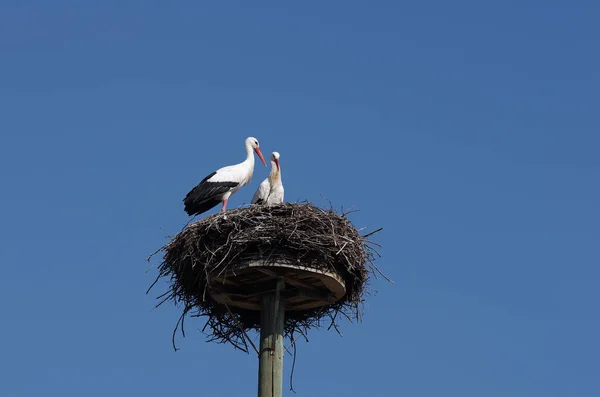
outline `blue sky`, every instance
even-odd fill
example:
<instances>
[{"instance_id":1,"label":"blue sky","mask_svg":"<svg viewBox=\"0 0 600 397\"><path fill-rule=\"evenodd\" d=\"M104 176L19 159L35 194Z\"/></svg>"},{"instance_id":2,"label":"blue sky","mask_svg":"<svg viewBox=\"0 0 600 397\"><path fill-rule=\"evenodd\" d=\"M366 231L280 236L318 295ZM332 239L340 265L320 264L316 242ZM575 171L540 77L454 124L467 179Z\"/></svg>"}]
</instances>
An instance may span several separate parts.
<instances>
[{"instance_id":1,"label":"blue sky","mask_svg":"<svg viewBox=\"0 0 600 397\"><path fill-rule=\"evenodd\" d=\"M361 210L350 217L357 227L385 228L375 239L384 246L379 266L397 283L373 282L378 294L369 299L362 324L342 324L343 338L330 331L314 331L299 348L295 371L296 395L363 396L599 396L600 322L597 315L600 251L600 142L599 5L593 1L445 2L262 2L208 2L104 1L100 2L4 0L0 6L0 141L2 276L0 280L0 308L4 317L0 333L0 396L213 395L255 395L257 360L227 346L204 343L201 320L187 321L187 338L177 340L181 351L173 352L170 338L179 310L169 305L153 311L154 299L144 293L156 274L144 259L187 221L181 200L209 171L244 159L243 138L257 136L265 153L279 150L287 200L304 200ZM257 167L252 183L229 200L230 208L247 203L269 169ZM291 359L285 363L287 385Z\"/></svg>"}]
</instances>

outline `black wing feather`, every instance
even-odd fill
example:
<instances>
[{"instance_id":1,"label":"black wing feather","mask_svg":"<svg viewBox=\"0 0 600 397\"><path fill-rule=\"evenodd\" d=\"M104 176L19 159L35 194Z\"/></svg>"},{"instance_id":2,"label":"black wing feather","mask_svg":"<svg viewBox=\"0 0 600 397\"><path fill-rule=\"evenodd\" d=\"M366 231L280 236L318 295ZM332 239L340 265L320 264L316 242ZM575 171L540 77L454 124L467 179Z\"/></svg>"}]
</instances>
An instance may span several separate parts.
<instances>
[{"instance_id":1,"label":"black wing feather","mask_svg":"<svg viewBox=\"0 0 600 397\"><path fill-rule=\"evenodd\" d=\"M184 210L189 215L198 215L214 207L220 203L222 196L232 188L238 186L238 183L234 182L208 182L209 179L217 173L215 171L207 176L195 187L188 193L184 199Z\"/></svg>"}]
</instances>

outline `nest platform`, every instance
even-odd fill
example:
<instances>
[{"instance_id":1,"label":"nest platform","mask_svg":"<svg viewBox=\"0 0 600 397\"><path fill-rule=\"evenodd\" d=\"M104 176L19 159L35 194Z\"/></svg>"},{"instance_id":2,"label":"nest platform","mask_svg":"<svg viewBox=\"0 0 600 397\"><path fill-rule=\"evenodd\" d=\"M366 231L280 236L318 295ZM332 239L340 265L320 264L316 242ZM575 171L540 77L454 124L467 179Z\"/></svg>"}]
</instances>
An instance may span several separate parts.
<instances>
[{"instance_id":1,"label":"nest platform","mask_svg":"<svg viewBox=\"0 0 600 397\"><path fill-rule=\"evenodd\" d=\"M168 279L168 290L159 297L161 304L168 301L183 305L183 311L174 332L181 326L183 333L183 322L186 315L205 317L207 321L204 329L210 341L227 342L246 351L244 335L246 330L259 328L260 320L261 296L274 291L278 280L284 279L285 287L280 293L285 303L284 329L287 336L322 325L320 321L327 318L334 327L338 314L350 320L360 319L362 305L370 273L378 271L373 262L378 254L368 237L375 232L362 236L347 217L347 213L338 214L332 209L323 209L308 203L287 203L270 207L254 205L214 214L189 224L158 251L163 253L158 276L150 288L161 278Z\"/></svg>"},{"instance_id":2,"label":"nest platform","mask_svg":"<svg viewBox=\"0 0 600 397\"><path fill-rule=\"evenodd\" d=\"M261 310L261 295L274 291L278 278L283 278L287 287L281 293L287 311L298 311L314 309L332 304L343 298L346 292L344 279L335 271L319 269L280 259L275 263L270 264L262 260L252 260L235 265L226 275L212 278L210 284L210 295L216 301L223 304L227 304L231 307L250 310Z\"/></svg>"}]
</instances>

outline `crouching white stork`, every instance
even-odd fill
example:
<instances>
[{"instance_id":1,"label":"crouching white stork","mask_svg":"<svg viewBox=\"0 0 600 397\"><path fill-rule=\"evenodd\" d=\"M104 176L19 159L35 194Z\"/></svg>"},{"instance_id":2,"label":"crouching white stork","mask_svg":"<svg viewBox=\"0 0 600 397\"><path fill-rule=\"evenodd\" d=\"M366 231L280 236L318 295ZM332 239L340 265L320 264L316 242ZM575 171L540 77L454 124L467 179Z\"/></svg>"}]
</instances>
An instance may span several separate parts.
<instances>
[{"instance_id":1,"label":"crouching white stork","mask_svg":"<svg viewBox=\"0 0 600 397\"><path fill-rule=\"evenodd\" d=\"M284 188L282 182L279 161L280 156L278 152L273 152L271 158L271 171L269 176L260 184L251 201L252 204L260 204L269 206L275 204L279 204L283 203L284 197Z\"/></svg>"},{"instance_id":2,"label":"crouching white stork","mask_svg":"<svg viewBox=\"0 0 600 397\"><path fill-rule=\"evenodd\" d=\"M207 211L222 202L221 211L225 211L228 199L234 193L251 180L254 168L254 156L253 152L254 150L262 162L266 167L266 163L259 148L259 143L257 139L253 137L249 137L245 140L245 144L247 155L246 160L238 164L221 168L205 177L201 182L188 193L184 199L184 208L186 213L191 216L200 214Z\"/></svg>"}]
</instances>

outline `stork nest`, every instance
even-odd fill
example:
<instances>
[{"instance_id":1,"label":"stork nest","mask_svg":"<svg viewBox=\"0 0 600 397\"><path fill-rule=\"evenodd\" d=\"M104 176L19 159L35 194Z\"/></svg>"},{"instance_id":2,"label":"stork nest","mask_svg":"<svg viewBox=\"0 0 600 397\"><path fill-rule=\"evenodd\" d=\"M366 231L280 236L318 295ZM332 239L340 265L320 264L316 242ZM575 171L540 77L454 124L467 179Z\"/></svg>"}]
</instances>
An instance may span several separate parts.
<instances>
[{"instance_id":1,"label":"stork nest","mask_svg":"<svg viewBox=\"0 0 600 397\"><path fill-rule=\"evenodd\" d=\"M374 264L374 259L380 255L373 246L380 246L367 238L381 229L362 236L346 216L352 211L337 214L332 208L325 210L308 203L288 203L271 207L254 205L211 215L188 225L168 243L154 254L163 253L158 276L147 292L162 278L168 279L168 290L158 297L157 307L170 300L184 309L173 331L173 346L175 350L175 336L179 327L185 337L184 321L187 314L193 317L206 317L207 321L202 331L206 333L208 341L227 343L248 352L246 330L258 330L260 325L260 311L233 308L218 302L211 296L212 280L218 275L222 276L239 264L257 258L266 258L273 262L289 260L302 262L302 266L336 274L344 281L346 294L334 303L311 309L285 312L285 336L295 341L294 335L306 335L308 329L324 326L337 329L337 320L343 316L351 322L362 319L362 306L367 290L369 275L378 273L385 277Z\"/></svg>"}]
</instances>

